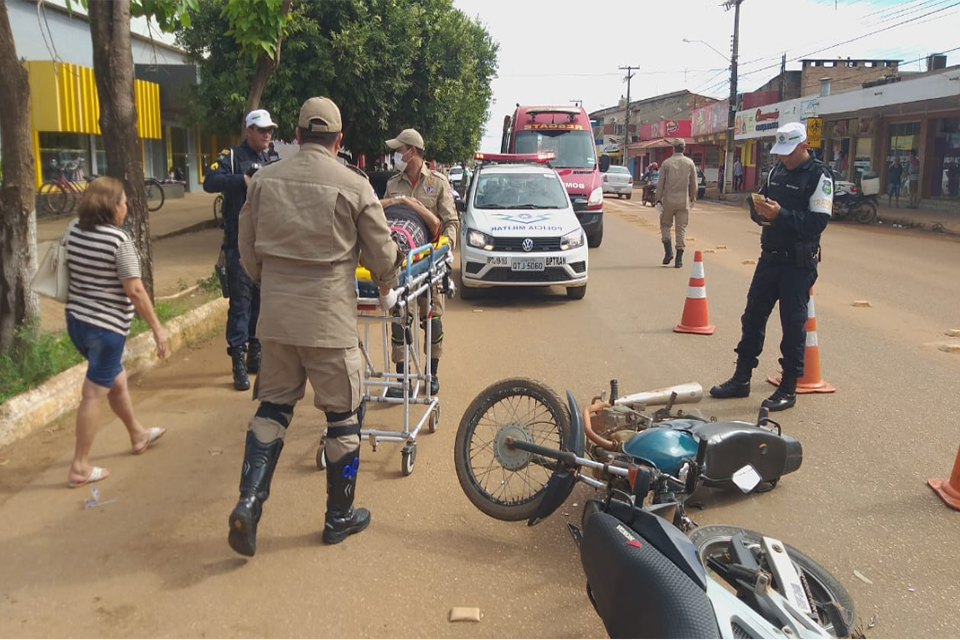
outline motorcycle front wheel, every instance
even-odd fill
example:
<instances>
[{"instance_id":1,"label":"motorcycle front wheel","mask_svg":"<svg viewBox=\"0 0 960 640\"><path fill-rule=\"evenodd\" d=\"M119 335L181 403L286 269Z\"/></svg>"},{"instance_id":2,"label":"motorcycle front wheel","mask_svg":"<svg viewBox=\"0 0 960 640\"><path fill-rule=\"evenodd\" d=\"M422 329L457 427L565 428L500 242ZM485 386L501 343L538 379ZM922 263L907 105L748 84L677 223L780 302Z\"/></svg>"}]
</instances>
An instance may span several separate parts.
<instances>
[{"instance_id":1,"label":"motorcycle front wheel","mask_svg":"<svg viewBox=\"0 0 960 640\"><path fill-rule=\"evenodd\" d=\"M568 409L557 393L540 382L523 377L496 382L480 392L467 409L458 426L455 443L455 467L460 485L469 500L482 512L496 519L507 521L526 520L536 513L543 498L546 485L556 467L557 461L511 447L510 440L531 442L561 452L571 436L571 423Z\"/></svg>"},{"instance_id":2,"label":"motorcycle front wheel","mask_svg":"<svg viewBox=\"0 0 960 640\"><path fill-rule=\"evenodd\" d=\"M761 541L763 534L750 530L721 525L711 525L697 528L688 535L696 547L698 556L702 564L722 583L732 591L737 591L736 580L725 575L725 568L731 564L728 548L731 538L738 533L742 533L748 546L764 570L769 572L769 568L763 558ZM841 584L825 569L816 562L790 545L784 544L796 570L808 587L811 600L821 624L831 637L838 637L827 613L827 605L832 602L836 602L846 610L852 631L858 620L853 600ZM774 578L772 586L782 593L781 589Z\"/></svg>"}]
</instances>

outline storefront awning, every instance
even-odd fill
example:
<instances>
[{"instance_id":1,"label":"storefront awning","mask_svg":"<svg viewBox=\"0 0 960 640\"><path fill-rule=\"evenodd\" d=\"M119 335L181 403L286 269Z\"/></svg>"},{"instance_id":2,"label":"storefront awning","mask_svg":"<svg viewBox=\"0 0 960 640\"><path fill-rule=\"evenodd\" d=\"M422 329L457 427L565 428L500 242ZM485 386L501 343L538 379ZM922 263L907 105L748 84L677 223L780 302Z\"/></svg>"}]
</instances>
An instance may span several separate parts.
<instances>
[{"instance_id":1,"label":"storefront awning","mask_svg":"<svg viewBox=\"0 0 960 640\"><path fill-rule=\"evenodd\" d=\"M633 143L628 147L632 150L641 150L655 148L666 148L673 147L676 141L681 140L687 145L695 144L693 138L685 137L679 138L660 138Z\"/></svg>"}]
</instances>

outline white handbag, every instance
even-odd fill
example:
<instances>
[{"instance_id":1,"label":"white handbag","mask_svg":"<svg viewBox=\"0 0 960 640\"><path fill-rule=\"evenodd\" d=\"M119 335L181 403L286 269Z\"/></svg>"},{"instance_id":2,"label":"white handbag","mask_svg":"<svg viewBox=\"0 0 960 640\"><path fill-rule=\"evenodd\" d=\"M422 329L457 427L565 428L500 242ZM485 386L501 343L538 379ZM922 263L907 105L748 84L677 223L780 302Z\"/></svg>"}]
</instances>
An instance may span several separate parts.
<instances>
[{"instance_id":1,"label":"white handbag","mask_svg":"<svg viewBox=\"0 0 960 640\"><path fill-rule=\"evenodd\" d=\"M63 302L67 301L69 286L69 276L67 243L71 231L79 221L75 219L69 223L63 235L59 241L50 243L47 251L40 263L31 283L31 288L36 293Z\"/></svg>"}]
</instances>

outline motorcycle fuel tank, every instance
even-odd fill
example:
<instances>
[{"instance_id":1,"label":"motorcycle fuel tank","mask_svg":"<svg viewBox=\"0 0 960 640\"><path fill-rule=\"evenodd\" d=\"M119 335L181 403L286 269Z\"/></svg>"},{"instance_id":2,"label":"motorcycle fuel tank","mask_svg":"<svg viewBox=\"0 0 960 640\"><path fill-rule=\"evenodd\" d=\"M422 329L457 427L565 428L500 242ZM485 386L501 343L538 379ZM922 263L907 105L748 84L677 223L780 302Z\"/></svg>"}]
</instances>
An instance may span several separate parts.
<instances>
[{"instance_id":1,"label":"motorcycle fuel tank","mask_svg":"<svg viewBox=\"0 0 960 640\"><path fill-rule=\"evenodd\" d=\"M623 452L637 460L654 466L663 472L672 475L676 475L685 460L691 460L696 458L698 446L697 440L685 430L681 430L670 424L674 422L684 422L683 427L688 428L687 421L669 421L640 432L629 438L623 445Z\"/></svg>"}]
</instances>

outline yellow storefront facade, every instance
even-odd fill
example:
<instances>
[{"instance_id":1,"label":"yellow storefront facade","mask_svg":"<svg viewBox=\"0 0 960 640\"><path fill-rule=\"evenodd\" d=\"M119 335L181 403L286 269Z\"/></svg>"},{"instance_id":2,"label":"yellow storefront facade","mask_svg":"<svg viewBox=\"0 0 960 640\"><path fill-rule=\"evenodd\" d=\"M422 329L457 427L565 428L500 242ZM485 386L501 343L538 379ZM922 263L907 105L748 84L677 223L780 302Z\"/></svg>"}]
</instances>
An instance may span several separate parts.
<instances>
[{"instance_id":1,"label":"yellow storefront facade","mask_svg":"<svg viewBox=\"0 0 960 640\"><path fill-rule=\"evenodd\" d=\"M51 61L27 61L25 65L28 71L31 96L31 125L37 189L44 181L55 180L62 172L67 179L82 183L85 176L94 173L103 174L106 170L106 161L99 123L100 109L98 93L93 69L73 64ZM160 111L160 86L155 83L137 79L134 83L138 137L143 154L148 144L163 139Z\"/></svg>"}]
</instances>

